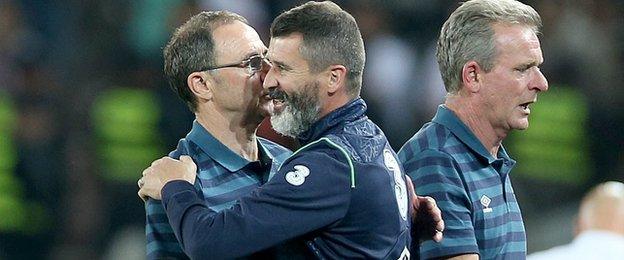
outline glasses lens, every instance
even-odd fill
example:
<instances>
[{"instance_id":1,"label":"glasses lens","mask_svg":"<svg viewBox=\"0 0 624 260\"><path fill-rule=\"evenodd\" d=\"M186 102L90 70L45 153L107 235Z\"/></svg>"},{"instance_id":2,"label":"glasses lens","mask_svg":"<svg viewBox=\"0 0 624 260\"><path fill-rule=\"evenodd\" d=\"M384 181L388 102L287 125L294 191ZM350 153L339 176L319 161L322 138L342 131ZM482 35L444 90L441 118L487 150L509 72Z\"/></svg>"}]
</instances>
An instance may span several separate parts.
<instances>
[{"instance_id":1,"label":"glasses lens","mask_svg":"<svg viewBox=\"0 0 624 260\"><path fill-rule=\"evenodd\" d=\"M263 58L259 56L254 56L249 59L249 67L253 72L258 71L262 69L262 62Z\"/></svg>"}]
</instances>

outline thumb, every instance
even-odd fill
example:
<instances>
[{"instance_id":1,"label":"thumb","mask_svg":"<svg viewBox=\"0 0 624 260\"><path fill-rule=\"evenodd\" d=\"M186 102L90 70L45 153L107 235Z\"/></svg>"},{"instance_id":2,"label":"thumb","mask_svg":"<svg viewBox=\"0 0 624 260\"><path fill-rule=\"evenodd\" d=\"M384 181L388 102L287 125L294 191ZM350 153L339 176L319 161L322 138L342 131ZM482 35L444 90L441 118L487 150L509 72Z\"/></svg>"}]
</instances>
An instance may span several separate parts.
<instances>
[{"instance_id":1,"label":"thumb","mask_svg":"<svg viewBox=\"0 0 624 260\"><path fill-rule=\"evenodd\" d=\"M187 166L192 167L193 171L195 171L196 167L196 166L191 157L187 155L184 155L180 157L180 161L186 164Z\"/></svg>"},{"instance_id":2,"label":"thumb","mask_svg":"<svg viewBox=\"0 0 624 260\"><path fill-rule=\"evenodd\" d=\"M415 194L415 189L413 185L413 183L411 179L408 175L405 175L406 180L406 184L408 191L409 195L412 199L412 206L414 210L418 210L420 206L420 202L416 193Z\"/></svg>"}]
</instances>

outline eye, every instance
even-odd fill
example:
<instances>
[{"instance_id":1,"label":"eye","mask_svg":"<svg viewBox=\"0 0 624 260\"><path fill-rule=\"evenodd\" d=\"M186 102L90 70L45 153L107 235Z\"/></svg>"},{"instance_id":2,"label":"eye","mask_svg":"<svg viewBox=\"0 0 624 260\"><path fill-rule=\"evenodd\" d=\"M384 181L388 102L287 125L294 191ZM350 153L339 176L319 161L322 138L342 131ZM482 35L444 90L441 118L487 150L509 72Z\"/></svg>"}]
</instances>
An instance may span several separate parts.
<instances>
[{"instance_id":1,"label":"eye","mask_svg":"<svg viewBox=\"0 0 624 260\"><path fill-rule=\"evenodd\" d=\"M257 71L261 69L262 65L262 58L259 56L254 56L249 59L249 65L248 65L253 71Z\"/></svg>"},{"instance_id":2,"label":"eye","mask_svg":"<svg viewBox=\"0 0 624 260\"><path fill-rule=\"evenodd\" d=\"M522 66L515 69L515 70L520 72L524 72L528 70L528 69L532 67L530 66Z\"/></svg>"}]
</instances>

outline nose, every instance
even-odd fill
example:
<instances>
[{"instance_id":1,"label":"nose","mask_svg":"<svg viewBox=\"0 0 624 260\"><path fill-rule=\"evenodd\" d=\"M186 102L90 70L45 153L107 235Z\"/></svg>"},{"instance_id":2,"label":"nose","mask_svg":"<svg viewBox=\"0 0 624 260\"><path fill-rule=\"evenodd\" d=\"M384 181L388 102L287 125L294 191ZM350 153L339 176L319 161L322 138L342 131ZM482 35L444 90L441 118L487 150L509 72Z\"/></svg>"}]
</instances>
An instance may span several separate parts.
<instances>
[{"instance_id":1,"label":"nose","mask_svg":"<svg viewBox=\"0 0 624 260\"><path fill-rule=\"evenodd\" d=\"M548 82L546 78L540 70L538 69L534 75L529 87L531 88L529 89L535 89L539 91L547 91L549 87Z\"/></svg>"},{"instance_id":2,"label":"nose","mask_svg":"<svg viewBox=\"0 0 624 260\"><path fill-rule=\"evenodd\" d=\"M264 65L261 75L264 75L262 79L263 79L263 88L267 90L273 88L277 87L278 83L276 76L276 73L271 64L267 62L265 67Z\"/></svg>"},{"instance_id":3,"label":"nose","mask_svg":"<svg viewBox=\"0 0 624 260\"><path fill-rule=\"evenodd\" d=\"M263 83L265 79L267 74L271 67L270 63L265 59L263 59L261 64L261 68L257 73L259 74L260 78L260 79Z\"/></svg>"}]
</instances>

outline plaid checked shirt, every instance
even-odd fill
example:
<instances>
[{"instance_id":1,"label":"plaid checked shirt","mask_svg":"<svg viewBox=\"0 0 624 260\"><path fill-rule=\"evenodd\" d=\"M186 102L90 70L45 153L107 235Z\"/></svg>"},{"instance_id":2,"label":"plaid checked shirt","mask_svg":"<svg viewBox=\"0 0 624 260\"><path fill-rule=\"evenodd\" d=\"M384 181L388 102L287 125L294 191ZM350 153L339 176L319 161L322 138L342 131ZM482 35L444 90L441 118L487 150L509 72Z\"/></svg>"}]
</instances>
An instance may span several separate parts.
<instances>
[{"instance_id":1,"label":"plaid checked shirt","mask_svg":"<svg viewBox=\"0 0 624 260\"><path fill-rule=\"evenodd\" d=\"M228 208L235 204L236 200L265 183L277 170L280 165L292 153L287 149L265 139L258 137L260 156L260 161L250 162L236 154L216 139L199 124L196 120L189 134L179 141L177 149L171 152L169 156L177 159L182 155L190 155L198 167L197 178L195 186L211 209L218 211ZM149 199L146 205L146 226L147 246L146 251L148 259L161 259L165 258L188 259L177 240L169 223L161 201Z\"/></svg>"},{"instance_id":2,"label":"plaid checked shirt","mask_svg":"<svg viewBox=\"0 0 624 260\"><path fill-rule=\"evenodd\" d=\"M449 109L441 105L432 121L424 125L402 148L398 154L407 174L412 178L417 194L430 196L436 199L446 225L443 242L424 241L420 248L420 258L427 259L453 255L474 253L479 254L481 259L524 259L526 254L526 242L524 225L511 183L509 174L515 163L507 154L502 145L495 159L464 123Z\"/></svg>"}]
</instances>

